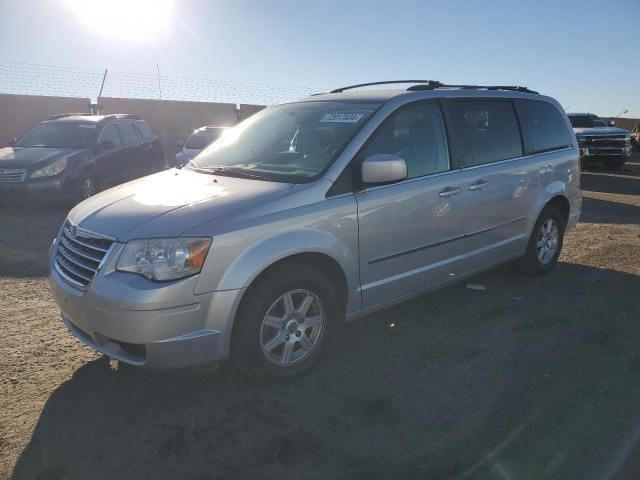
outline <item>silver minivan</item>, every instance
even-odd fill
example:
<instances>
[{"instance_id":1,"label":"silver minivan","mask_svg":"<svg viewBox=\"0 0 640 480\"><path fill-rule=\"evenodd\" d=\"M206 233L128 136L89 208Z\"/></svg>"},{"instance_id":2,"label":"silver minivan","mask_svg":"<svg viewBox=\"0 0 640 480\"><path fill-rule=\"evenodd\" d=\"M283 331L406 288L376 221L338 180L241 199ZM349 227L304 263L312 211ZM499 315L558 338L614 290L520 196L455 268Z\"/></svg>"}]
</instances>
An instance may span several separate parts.
<instances>
[{"instance_id":1,"label":"silver minivan","mask_svg":"<svg viewBox=\"0 0 640 480\"><path fill-rule=\"evenodd\" d=\"M115 359L133 365L163 368L187 368L214 365L228 357L247 374L273 378L291 378L313 367L343 323L509 261L534 274L549 272L557 262L565 232L577 223L581 208L579 150L567 116L557 101L522 87L449 85L420 80L405 90L376 90L348 87L265 109L232 128L182 168L165 171L107 190L77 205L69 214L50 251L51 285L66 325L82 342Z\"/></svg>"}]
</instances>

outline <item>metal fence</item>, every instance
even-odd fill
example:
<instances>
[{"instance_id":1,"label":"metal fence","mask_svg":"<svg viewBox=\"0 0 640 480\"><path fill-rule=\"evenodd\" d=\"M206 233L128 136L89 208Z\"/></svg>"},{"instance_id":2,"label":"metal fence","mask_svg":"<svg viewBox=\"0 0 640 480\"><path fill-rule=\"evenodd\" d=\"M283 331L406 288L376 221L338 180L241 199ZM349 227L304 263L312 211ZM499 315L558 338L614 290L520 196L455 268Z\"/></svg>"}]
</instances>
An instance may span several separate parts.
<instances>
[{"instance_id":1,"label":"metal fence","mask_svg":"<svg viewBox=\"0 0 640 480\"><path fill-rule=\"evenodd\" d=\"M268 105L312 94L323 90L323 88L244 82L217 79L170 75L151 73L140 73L116 71L109 69L100 69L14 62L0 60L0 93L19 95L38 95L68 97L80 97L94 99L98 97L105 71L106 75L102 96L107 97L187 101Z\"/></svg>"}]
</instances>

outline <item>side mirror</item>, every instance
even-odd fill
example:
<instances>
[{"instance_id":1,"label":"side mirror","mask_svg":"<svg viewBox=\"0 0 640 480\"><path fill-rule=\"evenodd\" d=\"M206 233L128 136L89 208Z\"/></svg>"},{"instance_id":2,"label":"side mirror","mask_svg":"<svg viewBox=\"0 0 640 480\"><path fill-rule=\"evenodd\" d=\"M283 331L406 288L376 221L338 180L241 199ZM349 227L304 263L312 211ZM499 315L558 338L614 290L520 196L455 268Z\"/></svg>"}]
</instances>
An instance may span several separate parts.
<instances>
[{"instance_id":1,"label":"side mirror","mask_svg":"<svg viewBox=\"0 0 640 480\"><path fill-rule=\"evenodd\" d=\"M13 138L8 141L8 146L10 147L14 147L16 145L17 139L15 138Z\"/></svg>"},{"instance_id":2,"label":"side mirror","mask_svg":"<svg viewBox=\"0 0 640 480\"><path fill-rule=\"evenodd\" d=\"M101 149L105 149L103 150L111 149L115 148L115 143L114 145L113 141L108 140L104 140L100 142L98 146Z\"/></svg>"},{"instance_id":3,"label":"side mirror","mask_svg":"<svg viewBox=\"0 0 640 480\"><path fill-rule=\"evenodd\" d=\"M612 127L615 126L616 122L615 124L615 120L610 120L609 122L608 120L608 125Z\"/></svg>"},{"instance_id":4,"label":"side mirror","mask_svg":"<svg viewBox=\"0 0 640 480\"><path fill-rule=\"evenodd\" d=\"M184 141L178 141L176 144L178 149L182 149L184 147L185 143Z\"/></svg>"},{"instance_id":5,"label":"side mirror","mask_svg":"<svg viewBox=\"0 0 640 480\"><path fill-rule=\"evenodd\" d=\"M366 158L362 164L362 181L366 184L380 184L393 182L403 180L407 178L407 167L405 159L397 155L389 154L377 154Z\"/></svg>"}]
</instances>

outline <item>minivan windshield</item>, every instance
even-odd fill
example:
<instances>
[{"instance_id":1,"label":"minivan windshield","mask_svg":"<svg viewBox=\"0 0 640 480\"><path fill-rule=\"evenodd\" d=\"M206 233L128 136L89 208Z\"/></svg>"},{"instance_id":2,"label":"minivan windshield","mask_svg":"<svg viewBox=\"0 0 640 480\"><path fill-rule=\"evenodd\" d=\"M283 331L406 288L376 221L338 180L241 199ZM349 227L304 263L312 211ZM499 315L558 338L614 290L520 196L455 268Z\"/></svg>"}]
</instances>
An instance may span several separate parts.
<instances>
[{"instance_id":1,"label":"minivan windshield","mask_svg":"<svg viewBox=\"0 0 640 480\"><path fill-rule=\"evenodd\" d=\"M298 183L307 181L323 172L343 149L382 102L348 101L310 101L275 106L263 110L226 132L193 159L188 168L204 170L214 170L218 173L234 175L238 173L269 180Z\"/></svg>"},{"instance_id":2,"label":"minivan windshield","mask_svg":"<svg viewBox=\"0 0 640 480\"><path fill-rule=\"evenodd\" d=\"M570 121L573 128L588 128L605 127L607 126L605 122L596 116L590 115L577 115L573 116L569 116Z\"/></svg>"},{"instance_id":3,"label":"minivan windshield","mask_svg":"<svg viewBox=\"0 0 640 480\"><path fill-rule=\"evenodd\" d=\"M46 122L37 126L20 138L16 143L15 147L34 147L57 148L88 148L92 145L95 133L96 124L86 122L82 123L62 122Z\"/></svg>"}]
</instances>

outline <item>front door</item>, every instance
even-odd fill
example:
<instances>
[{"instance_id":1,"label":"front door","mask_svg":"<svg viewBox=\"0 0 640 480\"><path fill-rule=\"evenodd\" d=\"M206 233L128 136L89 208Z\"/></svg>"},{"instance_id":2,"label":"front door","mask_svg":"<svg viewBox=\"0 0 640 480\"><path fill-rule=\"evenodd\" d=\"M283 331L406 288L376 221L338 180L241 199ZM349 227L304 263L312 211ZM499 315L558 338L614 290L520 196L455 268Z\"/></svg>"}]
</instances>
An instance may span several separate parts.
<instances>
[{"instance_id":1,"label":"front door","mask_svg":"<svg viewBox=\"0 0 640 480\"><path fill-rule=\"evenodd\" d=\"M408 176L406 180L387 185L367 186L356 195L358 207L360 267L363 308L371 307L449 280L458 274L457 259L461 254L460 241L463 236L465 203L461 171L450 169L449 155L443 121L439 105L435 102L419 102L403 107L390 116L372 136L357 159L364 159L372 155L384 153L400 155L407 162Z\"/></svg>"}]
</instances>

